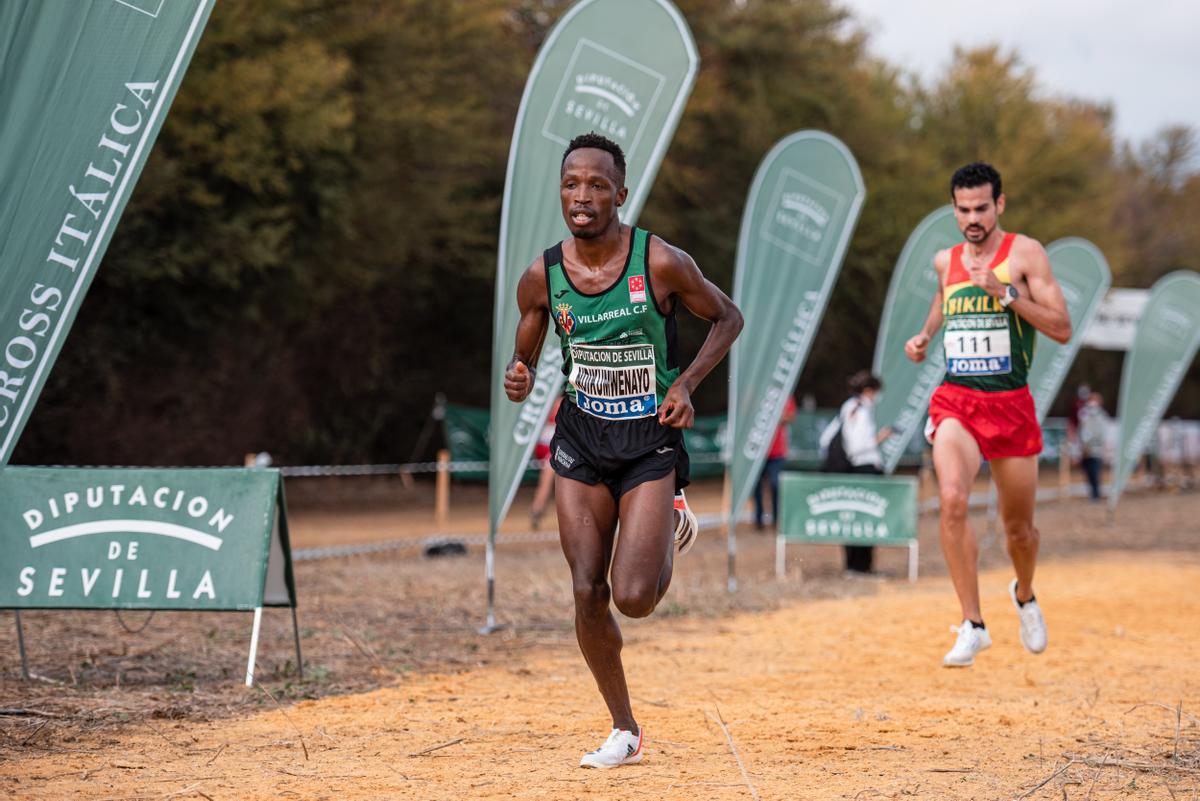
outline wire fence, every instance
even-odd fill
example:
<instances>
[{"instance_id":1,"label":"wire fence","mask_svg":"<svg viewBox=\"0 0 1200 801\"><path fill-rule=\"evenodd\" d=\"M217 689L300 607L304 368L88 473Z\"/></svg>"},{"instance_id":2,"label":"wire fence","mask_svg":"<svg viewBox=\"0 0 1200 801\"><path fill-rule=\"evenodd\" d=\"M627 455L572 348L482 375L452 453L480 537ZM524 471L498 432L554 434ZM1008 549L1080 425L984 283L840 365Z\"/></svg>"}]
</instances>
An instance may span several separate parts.
<instances>
[{"instance_id":1,"label":"wire fence","mask_svg":"<svg viewBox=\"0 0 1200 801\"><path fill-rule=\"evenodd\" d=\"M387 464L333 465L295 465L278 467L280 474L287 478L320 477L388 476L401 475L435 474L443 470L450 473L472 473L487 472L489 468L489 461L423 461L418 462ZM689 460L695 464L716 464L724 462L721 454L693 454ZM530 460L529 467L539 469L547 465L547 460Z\"/></svg>"}]
</instances>

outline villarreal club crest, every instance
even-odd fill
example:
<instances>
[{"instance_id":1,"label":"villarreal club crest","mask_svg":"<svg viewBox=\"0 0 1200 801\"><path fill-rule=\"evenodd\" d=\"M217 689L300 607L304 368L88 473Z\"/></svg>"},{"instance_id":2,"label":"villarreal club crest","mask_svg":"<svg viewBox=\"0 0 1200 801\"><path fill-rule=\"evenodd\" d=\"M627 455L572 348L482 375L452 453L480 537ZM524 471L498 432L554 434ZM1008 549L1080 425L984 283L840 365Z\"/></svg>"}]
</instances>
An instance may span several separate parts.
<instances>
[{"instance_id":1,"label":"villarreal club crest","mask_svg":"<svg viewBox=\"0 0 1200 801\"><path fill-rule=\"evenodd\" d=\"M557 311L556 318L560 327L568 336L572 335L577 325L577 320L571 309L570 304L562 303L556 307Z\"/></svg>"}]
</instances>

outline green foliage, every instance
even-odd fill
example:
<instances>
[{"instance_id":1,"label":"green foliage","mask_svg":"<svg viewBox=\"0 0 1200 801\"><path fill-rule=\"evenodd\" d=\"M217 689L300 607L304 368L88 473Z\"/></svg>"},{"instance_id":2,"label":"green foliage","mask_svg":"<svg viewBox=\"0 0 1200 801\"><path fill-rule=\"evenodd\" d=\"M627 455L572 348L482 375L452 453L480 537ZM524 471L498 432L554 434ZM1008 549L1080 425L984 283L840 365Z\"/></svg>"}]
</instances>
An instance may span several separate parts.
<instances>
[{"instance_id":1,"label":"green foliage","mask_svg":"<svg viewBox=\"0 0 1200 801\"><path fill-rule=\"evenodd\" d=\"M438 390L461 404L487 405L496 240L510 136L523 84L537 48L568 0L261 0L219 3L99 274L14 459L32 463L229 464L248 451L268 450L287 462L406 460ZM1018 57L992 48L958 52L949 71L930 87L871 57L854 18L831 0L677 0L696 37L703 61L697 84L643 214L643 224L691 252L715 283L730 288L742 205L758 161L777 140L800 128L824 129L845 141L860 163L868 191L863 213L799 389L827 404L839 400L845 376L870 362L886 285L906 236L926 213L947 201L948 174L966 160L989 159L1003 171L1009 203L1004 225L1048 241L1067 235L1087 236L1105 250L1120 285L1146 286L1200 253L1200 230L1190 218L1200 196L1194 131L1171 129L1137 149L1115 145L1109 108L1048 95ZM718 373L706 382L696 402L705 414L724 410L725 384ZM698 348L705 326L683 322L684 353Z\"/></svg>"}]
</instances>

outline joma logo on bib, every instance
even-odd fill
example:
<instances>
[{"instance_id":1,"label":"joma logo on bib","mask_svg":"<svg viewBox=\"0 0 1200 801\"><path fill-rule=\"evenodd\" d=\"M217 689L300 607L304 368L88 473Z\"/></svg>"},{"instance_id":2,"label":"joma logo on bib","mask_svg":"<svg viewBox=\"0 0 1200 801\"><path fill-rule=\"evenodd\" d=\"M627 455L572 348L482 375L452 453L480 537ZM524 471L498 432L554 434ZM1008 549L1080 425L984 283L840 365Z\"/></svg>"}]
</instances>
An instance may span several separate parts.
<instances>
[{"instance_id":1,"label":"joma logo on bib","mask_svg":"<svg viewBox=\"0 0 1200 801\"><path fill-rule=\"evenodd\" d=\"M601 419L615 420L648 417L657 413L655 356L652 345L604 346L571 345L572 364L569 380L575 391L577 405L581 410Z\"/></svg>"},{"instance_id":2,"label":"joma logo on bib","mask_svg":"<svg viewBox=\"0 0 1200 801\"><path fill-rule=\"evenodd\" d=\"M952 318L948 321L943 340L948 373L955 376L984 376L1009 374L1012 369L1009 323L1007 315L981 315L983 316Z\"/></svg>"}]
</instances>

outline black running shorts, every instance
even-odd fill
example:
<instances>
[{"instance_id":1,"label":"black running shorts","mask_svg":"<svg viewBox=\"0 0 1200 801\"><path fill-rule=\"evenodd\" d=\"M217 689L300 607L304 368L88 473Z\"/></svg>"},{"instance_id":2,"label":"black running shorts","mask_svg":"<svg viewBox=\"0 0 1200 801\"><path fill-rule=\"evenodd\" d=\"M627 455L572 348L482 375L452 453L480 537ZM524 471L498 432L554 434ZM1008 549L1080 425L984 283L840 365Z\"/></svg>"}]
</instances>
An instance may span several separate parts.
<instances>
[{"instance_id":1,"label":"black running shorts","mask_svg":"<svg viewBox=\"0 0 1200 801\"><path fill-rule=\"evenodd\" d=\"M602 420L582 411L570 399L564 399L556 419L556 430L550 444L550 462L558 475L592 485L603 483L616 499L642 483L658 479L674 472L676 492L690 484L690 461L684 443L682 430L661 425L655 417L616 421Z\"/></svg>"}]
</instances>

